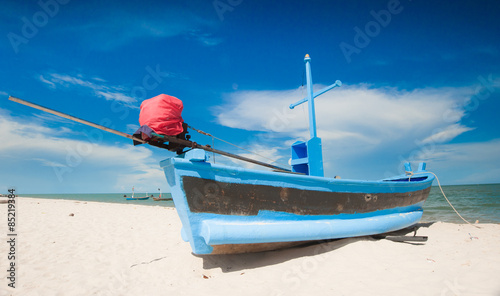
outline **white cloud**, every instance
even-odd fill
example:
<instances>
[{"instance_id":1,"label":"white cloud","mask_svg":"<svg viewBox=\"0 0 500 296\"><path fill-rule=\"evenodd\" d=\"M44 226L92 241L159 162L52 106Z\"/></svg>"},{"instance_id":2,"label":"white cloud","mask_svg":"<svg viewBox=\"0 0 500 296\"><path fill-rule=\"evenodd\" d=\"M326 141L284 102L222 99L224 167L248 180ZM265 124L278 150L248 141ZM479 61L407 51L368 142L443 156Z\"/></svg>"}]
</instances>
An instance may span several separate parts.
<instances>
[{"instance_id":1,"label":"white cloud","mask_svg":"<svg viewBox=\"0 0 500 296\"><path fill-rule=\"evenodd\" d=\"M400 90L393 88L377 88L367 85L345 85L315 98L317 125L317 134L322 139L325 174L329 176L338 175L349 178L374 178L383 177L378 172L392 172L396 174L400 172L399 167L403 159L413 158L417 153L421 158L427 156L418 152L422 146L444 144L473 129L460 122L466 114L466 102L477 93L477 86L453 88L449 87L408 90ZM297 139L305 140L309 138L308 107L306 103L291 110L287 106L301 99L306 95L303 89L277 91L237 91L225 96L226 103L211 110L219 123L225 126L260 132L267 131L274 136L267 137L268 150L274 152L273 158L281 158L281 162L289 157L289 144ZM435 161L435 157L426 157L429 162ZM315 91L324 86L315 85Z\"/></svg>"},{"instance_id":2,"label":"white cloud","mask_svg":"<svg viewBox=\"0 0 500 296\"><path fill-rule=\"evenodd\" d=\"M500 151L500 139L495 139L490 141L469 143L447 144L442 144L433 146L429 146L418 154L417 157L426 159L432 163L432 171L436 172L442 183L451 184L466 184L489 183L498 183L500 174L500 154L497 152Z\"/></svg>"},{"instance_id":3,"label":"white cloud","mask_svg":"<svg viewBox=\"0 0 500 296\"><path fill-rule=\"evenodd\" d=\"M453 118L460 118L465 114L464 110L455 108L456 101L470 94L470 89L463 88L453 89L421 89L410 91L401 91L389 88L371 88L365 85L345 86L331 91L315 99L318 136L325 141L349 141L355 143L367 145L378 145L387 141L391 142L411 136L413 140L418 139L422 140L430 137L435 129L449 127L445 129L448 140L470 129L463 127L443 118L445 114ZM271 131L285 137L308 137L308 108L306 103L291 110L287 106L303 98L305 94L301 89L282 91L243 91L230 94L225 105L214 108L217 120L221 125L255 131Z\"/></svg>"},{"instance_id":4,"label":"white cloud","mask_svg":"<svg viewBox=\"0 0 500 296\"><path fill-rule=\"evenodd\" d=\"M102 140L105 135L101 135L102 131L96 130L98 134L89 134L89 139L71 139L66 137L75 133L66 128L55 129L44 126L38 121L32 122L24 121L8 116L3 110L0 119L0 138L7 139L0 147L0 160L16 160L15 167L30 168L30 172L43 172L35 175L32 181L29 176L19 176L17 181L22 182L25 191L37 192L36 189L29 189L31 183L37 183L41 173L43 179L53 188L61 187L65 184L71 184L78 190L84 190L94 192L100 188L109 191L120 191L135 185L137 189L166 186L165 177L151 151L143 145L135 147L131 145L123 146L105 144ZM92 183L93 188L88 188L87 183ZM4 169L0 174L9 174Z\"/></svg>"}]
</instances>

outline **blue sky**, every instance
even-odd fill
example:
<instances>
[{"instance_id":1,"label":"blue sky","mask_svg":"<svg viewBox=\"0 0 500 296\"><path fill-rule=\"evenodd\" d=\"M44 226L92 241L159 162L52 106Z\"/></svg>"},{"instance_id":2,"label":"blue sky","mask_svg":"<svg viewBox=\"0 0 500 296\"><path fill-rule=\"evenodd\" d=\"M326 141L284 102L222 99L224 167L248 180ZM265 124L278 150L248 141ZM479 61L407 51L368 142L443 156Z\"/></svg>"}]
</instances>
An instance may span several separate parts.
<instances>
[{"instance_id":1,"label":"blue sky","mask_svg":"<svg viewBox=\"0 0 500 296\"><path fill-rule=\"evenodd\" d=\"M409 160L416 166L419 160L427 161L429 170L435 172L444 184L500 183L500 135L497 115L500 108L500 3L496 1L267 1L230 0L209 1L93 1L43 0L38 1L4 1L0 19L3 36L0 43L0 134L0 189L6 192L13 185L19 193L65 193L130 192L132 185L139 191L169 190L158 162L174 153L144 145L133 147L127 139L53 116L6 100L11 95L131 134L138 126L139 105L143 100L163 93L175 96L184 101L183 117L188 124L266 157L258 160L272 159L285 166L290 156L290 143L308 137L307 105L302 105L290 111L287 106L305 96L304 55L311 54L314 86L318 89L339 79L345 84L316 99L318 135L323 141L326 176L354 179L378 179L401 173L403 161ZM247 151L216 141L215 148L252 157ZM198 143L212 144L211 138L190 132ZM223 157L216 156L216 162L241 165Z\"/></svg>"}]
</instances>

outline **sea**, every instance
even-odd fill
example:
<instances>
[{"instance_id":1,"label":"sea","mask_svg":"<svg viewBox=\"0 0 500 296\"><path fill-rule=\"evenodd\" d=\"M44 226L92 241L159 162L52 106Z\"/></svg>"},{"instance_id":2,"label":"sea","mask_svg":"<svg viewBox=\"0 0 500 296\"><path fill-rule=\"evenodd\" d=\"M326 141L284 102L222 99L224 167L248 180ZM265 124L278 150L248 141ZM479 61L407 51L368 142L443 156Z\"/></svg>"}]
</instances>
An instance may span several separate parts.
<instances>
[{"instance_id":1,"label":"sea","mask_svg":"<svg viewBox=\"0 0 500 296\"><path fill-rule=\"evenodd\" d=\"M458 185L442 186L444 192L448 199L458 212L467 220L471 223L478 221L481 223L500 223L500 184L482 184L478 185ZM165 201L155 201L151 198L147 200L126 200L123 193L89 194L69 194L23 194L22 196L37 198L70 200L111 203L152 206L175 207L173 200ZM433 186L424 207L424 211L422 222L434 222L438 221L454 223L465 223L455 212L450 206L443 196L438 186ZM167 198L171 197L170 193L162 193L162 198ZM135 197L145 196L147 193L135 193Z\"/></svg>"},{"instance_id":2,"label":"sea","mask_svg":"<svg viewBox=\"0 0 500 296\"><path fill-rule=\"evenodd\" d=\"M442 186L443 191L448 199L462 217L472 223L479 221L479 223L500 223L500 184L481 184L479 185L458 185ZM465 223L455 212L450 206L443 196L438 186L432 186L429 196L424 206L424 213L422 218L422 222L434 222L438 221L456 223Z\"/></svg>"},{"instance_id":3,"label":"sea","mask_svg":"<svg viewBox=\"0 0 500 296\"><path fill-rule=\"evenodd\" d=\"M172 200L162 201L156 201L151 198L144 200L127 200L124 193L91 193L80 194L66 193L64 194L20 194L20 196L25 197L39 198L48 199L55 199L68 200L83 201L94 202L115 203L135 205L156 206L174 207L174 204ZM151 196L151 193L145 193L135 192L133 196L138 197ZM160 198L170 198L172 197L170 193L162 193ZM154 197L159 197L159 194L154 194L153 193ZM131 197L131 194L126 194L127 197Z\"/></svg>"}]
</instances>

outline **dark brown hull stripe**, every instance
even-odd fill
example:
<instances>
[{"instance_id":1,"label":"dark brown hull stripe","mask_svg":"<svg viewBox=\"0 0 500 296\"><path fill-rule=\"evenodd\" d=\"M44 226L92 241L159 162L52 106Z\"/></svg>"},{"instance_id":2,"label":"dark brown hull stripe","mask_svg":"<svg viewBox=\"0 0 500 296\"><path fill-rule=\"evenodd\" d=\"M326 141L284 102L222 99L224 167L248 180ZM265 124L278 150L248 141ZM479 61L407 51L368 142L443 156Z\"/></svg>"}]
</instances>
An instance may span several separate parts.
<instances>
[{"instance_id":1,"label":"dark brown hull stripe","mask_svg":"<svg viewBox=\"0 0 500 296\"><path fill-rule=\"evenodd\" d=\"M315 191L265 185L228 183L188 176L182 176L182 183L191 212L196 213L210 213L228 215L255 216L262 210L297 214L302 215L330 215L364 213L409 206L425 201L430 193L430 185L426 189L403 193L379 193L375 194Z\"/></svg>"}]
</instances>

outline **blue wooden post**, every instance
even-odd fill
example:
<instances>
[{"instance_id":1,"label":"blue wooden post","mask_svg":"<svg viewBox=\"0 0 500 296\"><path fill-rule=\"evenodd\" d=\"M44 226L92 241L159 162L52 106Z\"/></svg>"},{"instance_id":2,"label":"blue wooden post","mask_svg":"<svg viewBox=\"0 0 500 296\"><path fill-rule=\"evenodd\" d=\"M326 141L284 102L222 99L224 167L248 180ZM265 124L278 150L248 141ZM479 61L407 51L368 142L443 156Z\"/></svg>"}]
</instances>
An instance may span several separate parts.
<instances>
[{"instance_id":1,"label":"blue wooden post","mask_svg":"<svg viewBox=\"0 0 500 296\"><path fill-rule=\"evenodd\" d=\"M307 143L308 164L309 168L309 175L324 177L323 166L322 150L321 143L321 139L317 137L316 124L314 101L313 86L312 79L311 64L310 65L311 58L307 53L304 59L306 68L306 73L307 89L308 101L309 119L310 139Z\"/></svg>"},{"instance_id":2,"label":"blue wooden post","mask_svg":"<svg viewBox=\"0 0 500 296\"><path fill-rule=\"evenodd\" d=\"M308 101L310 140L303 142L300 141L292 144L292 160L291 158L292 171L306 174L314 176L324 176L323 167L322 148L321 139L317 137L315 111L314 102L314 98L326 92L335 87L343 85L338 79L334 84L333 84L315 93L313 91L312 75L310 62L311 58L307 54L304 59L306 68L307 93L307 97L289 106L291 110L296 106Z\"/></svg>"},{"instance_id":3,"label":"blue wooden post","mask_svg":"<svg viewBox=\"0 0 500 296\"><path fill-rule=\"evenodd\" d=\"M306 68L307 93L307 97L309 113L309 122L310 136L311 138L315 138L317 136L316 127L315 109L314 104L313 86L312 81L311 65L310 64L311 59L309 55L307 53L304 59Z\"/></svg>"}]
</instances>

